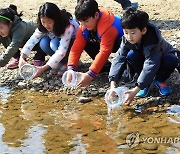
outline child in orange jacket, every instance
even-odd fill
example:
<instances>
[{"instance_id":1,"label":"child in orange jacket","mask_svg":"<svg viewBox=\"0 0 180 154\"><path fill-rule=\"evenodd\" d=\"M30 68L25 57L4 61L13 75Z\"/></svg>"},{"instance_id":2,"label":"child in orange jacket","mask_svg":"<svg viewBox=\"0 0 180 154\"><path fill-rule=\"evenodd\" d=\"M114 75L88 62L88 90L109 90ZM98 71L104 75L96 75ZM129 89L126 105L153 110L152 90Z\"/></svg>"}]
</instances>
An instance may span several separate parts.
<instances>
[{"instance_id":1,"label":"child in orange jacket","mask_svg":"<svg viewBox=\"0 0 180 154\"><path fill-rule=\"evenodd\" d=\"M123 35L123 31L120 24L121 22L121 18L113 14L111 11L101 8L98 7L98 3L94 0L80 0L75 8L75 13L76 19L80 22L80 26L78 29L74 43L70 51L69 57L68 60L68 69L72 69L72 70L76 71L80 57L80 56L84 49L87 53L93 60L88 72L84 73L82 73L82 79L76 87L80 87L88 85L95 76L101 71L109 71L111 63L109 61L108 63L108 58L111 53L112 52L116 52L120 45L121 39ZM71 80L71 78L69 74L67 80Z\"/></svg>"}]
</instances>

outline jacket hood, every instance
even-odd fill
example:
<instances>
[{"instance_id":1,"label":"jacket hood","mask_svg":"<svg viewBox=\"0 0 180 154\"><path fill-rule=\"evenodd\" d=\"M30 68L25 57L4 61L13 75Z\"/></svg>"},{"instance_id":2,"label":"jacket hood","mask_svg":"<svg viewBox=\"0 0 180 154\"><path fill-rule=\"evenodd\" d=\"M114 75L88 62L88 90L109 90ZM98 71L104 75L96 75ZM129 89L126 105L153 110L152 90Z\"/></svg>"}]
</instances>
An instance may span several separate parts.
<instances>
[{"instance_id":1,"label":"jacket hood","mask_svg":"<svg viewBox=\"0 0 180 154\"><path fill-rule=\"evenodd\" d=\"M111 11L106 9L100 8L99 17L98 23L97 26L98 33L101 35L106 31L106 29L110 27L110 25L111 27L114 21L114 15Z\"/></svg>"},{"instance_id":2,"label":"jacket hood","mask_svg":"<svg viewBox=\"0 0 180 154\"><path fill-rule=\"evenodd\" d=\"M145 47L146 47L150 45L155 45L159 44L162 40L162 36L160 31L157 27L150 23L149 23L147 27L147 31L145 35L144 35L142 39L144 46Z\"/></svg>"},{"instance_id":3,"label":"jacket hood","mask_svg":"<svg viewBox=\"0 0 180 154\"><path fill-rule=\"evenodd\" d=\"M19 23L23 20L21 18L16 15L15 15L13 23L11 30L12 31L14 31L17 27L18 25L19 27Z\"/></svg>"}]
</instances>

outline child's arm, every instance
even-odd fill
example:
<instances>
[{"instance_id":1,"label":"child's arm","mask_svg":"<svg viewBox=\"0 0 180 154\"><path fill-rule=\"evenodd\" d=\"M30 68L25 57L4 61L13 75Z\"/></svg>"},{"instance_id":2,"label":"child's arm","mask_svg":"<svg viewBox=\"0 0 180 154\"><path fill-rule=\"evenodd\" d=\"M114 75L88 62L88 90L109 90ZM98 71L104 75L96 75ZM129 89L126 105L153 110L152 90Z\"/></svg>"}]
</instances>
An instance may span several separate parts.
<instances>
[{"instance_id":1,"label":"child's arm","mask_svg":"<svg viewBox=\"0 0 180 154\"><path fill-rule=\"evenodd\" d=\"M34 77L35 78L42 74L45 71L49 68L51 67L52 68L56 68L61 60L63 59L66 54L67 50L68 50L69 44L71 40L72 34L74 30L74 28L71 24L68 28L67 27L63 35L60 40L58 50L56 50L56 52L51 56L49 60L44 66L38 67L37 68L37 72Z\"/></svg>"},{"instance_id":2,"label":"child's arm","mask_svg":"<svg viewBox=\"0 0 180 154\"><path fill-rule=\"evenodd\" d=\"M101 37L100 45L100 49L98 54L96 56L91 65L89 69L89 70L88 74L89 72L90 74L91 70L97 74L99 73L107 61L109 57L109 56L112 52L113 51L114 43L118 35L118 30L113 27L109 27L103 34ZM93 48L92 51L93 53Z\"/></svg>"},{"instance_id":3,"label":"child's arm","mask_svg":"<svg viewBox=\"0 0 180 154\"><path fill-rule=\"evenodd\" d=\"M0 59L0 66L2 67L6 65L14 55L19 49L19 48L23 46L25 34L26 34L24 29L19 26L19 28L14 31L12 35L11 41L7 48L6 48L5 52L2 53ZM11 38L6 38L9 39ZM20 30L21 28L21 32Z\"/></svg>"},{"instance_id":4,"label":"child's arm","mask_svg":"<svg viewBox=\"0 0 180 154\"><path fill-rule=\"evenodd\" d=\"M71 69L75 71L78 65L78 64L81 54L83 51L85 47L87 42L83 36L82 34L82 30L83 30L81 26L80 25L77 31L75 39L69 54L68 61L68 69Z\"/></svg>"},{"instance_id":5,"label":"child's arm","mask_svg":"<svg viewBox=\"0 0 180 154\"><path fill-rule=\"evenodd\" d=\"M47 63L47 65L48 65L52 68L56 68L60 61L64 58L69 47L70 42L72 37L72 35L74 31L74 27L75 26L71 25L67 28L66 29L60 40L58 50L56 50L56 51L51 57Z\"/></svg>"},{"instance_id":6,"label":"child's arm","mask_svg":"<svg viewBox=\"0 0 180 154\"><path fill-rule=\"evenodd\" d=\"M30 38L26 43L21 51L21 54L24 54L28 57L31 51L35 45L39 42L43 35L42 31L41 33L38 29L36 29L32 36Z\"/></svg>"},{"instance_id":7,"label":"child's arm","mask_svg":"<svg viewBox=\"0 0 180 154\"><path fill-rule=\"evenodd\" d=\"M33 48L40 40L42 36L42 33L37 29L36 29L32 36L30 38L26 43L21 51L21 55L19 61L19 67L20 67L27 62L24 60L29 56L30 52Z\"/></svg>"},{"instance_id":8,"label":"child's arm","mask_svg":"<svg viewBox=\"0 0 180 154\"><path fill-rule=\"evenodd\" d=\"M115 81L111 81L110 84L110 89L112 89L116 87L116 82Z\"/></svg>"},{"instance_id":9,"label":"child's arm","mask_svg":"<svg viewBox=\"0 0 180 154\"><path fill-rule=\"evenodd\" d=\"M2 55L1 54L0 61L0 67L4 67L10 60L18 50L20 48L16 47L12 47L11 45L9 46L8 47Z\"/></svg>"},{"instance_id":10,"label":"child's arm","mask_svg":"<svg viewBox=\"0 0 180 154\"><path fill-rule=\"evenodd\" d=\"M26 62L27 55L26 57L26 55L22 53L19 60L19 64L18 65L20 69Z\"/></svg>"},{"instance_id":11,"label":"child's arm","mask_svg":"<svg viewBox=\"0 0 180 154\"><path fill-rule=\"evenodd\" d=\"M130 50L125 47L125 38L122 38L122 41L120 47L116 53L114 59L113 58L109 74L109 81L114 81L118 82L116 81L120 80L121 77L123 73L124 69L126 65L126 58L127 54L129 51Z\"/></svg>"},{"instance_id":12,"label":"child's arm","mask_svg":"<svg viewBox=\"0 0 180 154\"><path fill-rule=\"evenodd\" d=\"M126 96L126 97L123 103L125 105L129 105L136 95L140 90L140 88L136 86L136 87L133 88L125 92Z\"/></svg>"}]
</instances>

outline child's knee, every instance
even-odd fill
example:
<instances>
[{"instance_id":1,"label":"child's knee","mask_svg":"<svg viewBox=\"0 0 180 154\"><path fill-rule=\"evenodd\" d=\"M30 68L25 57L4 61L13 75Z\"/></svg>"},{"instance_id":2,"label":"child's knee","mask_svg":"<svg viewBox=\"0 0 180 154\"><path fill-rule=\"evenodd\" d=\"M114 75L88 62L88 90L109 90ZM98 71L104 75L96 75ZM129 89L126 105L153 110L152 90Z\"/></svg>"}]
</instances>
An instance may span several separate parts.
<instances>
[{"instance_id":1,"label":"child's knee","mask_svg":"<svg viewBox=\"0 0 180 154\"><path fill-rule=\"evenodd\" d=\"M45 37L41 38L41 39L39 43L40 47L42 50L46 48L47 46L48 44L49 46L49 38L48 37Z\"/></svg>"},{"instance_id":2,"label":"child's knee","mask_svg":"<svg viewBox=\"0 0 180 154\"><path fill-rule=\"evenodd\" d=\"M53 38L50 42L50 48L54 51L56 51L58 49L59 45L59 43L60 39L55 38L54 40Z\"/></svg>"},{"instance_id":3,"label":"child's knee","mask_svg":"<svg viewBox=\"0 0 180 154\"><path fill-rule=\"evenodd\" d=\"M178 59L175 55L171 54L167 54L169 55L165 55L163 58L163 63L164 67L168 67L166 68L171 67L175 67L173 68L177 67L178 63Z\"/></svg>"}]
</instances>

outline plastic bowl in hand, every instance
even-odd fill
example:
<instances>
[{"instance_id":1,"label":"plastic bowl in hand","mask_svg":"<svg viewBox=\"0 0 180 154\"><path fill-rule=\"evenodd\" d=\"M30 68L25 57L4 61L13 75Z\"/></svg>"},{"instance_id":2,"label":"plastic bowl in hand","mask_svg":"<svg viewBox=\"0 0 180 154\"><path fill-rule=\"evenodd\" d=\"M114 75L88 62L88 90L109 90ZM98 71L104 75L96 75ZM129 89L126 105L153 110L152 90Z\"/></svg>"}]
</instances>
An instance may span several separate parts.
<instances>
[{"instance_id":1,"label":"plastic bowl in hand","mask_svg":"<svg viewBox=\"0 0 180 154\"><path fill-rule=\"evenodd\" d=\"M72 70L67 70L67 71L63 73L62 79L62 83L63 83L65 87L70 87L68 88L75 87L81 79L80 75L76 72ZM67 79L67 73L71 73L72 79L73 80L69 81Z\"/></svg>"},{"instance_id":2,"label":"plastic bowl in hand","mask_svg":"<svg viewBox=\"0 0 180 154\"><path fill-rule=\"evenodd\" d=\"M32 80L34 76L37 71L35 67L33 65L29 64L24 64L20 69L20 71L19 72L21 77L25 80Z\"/></svg>"}]
</instances>

